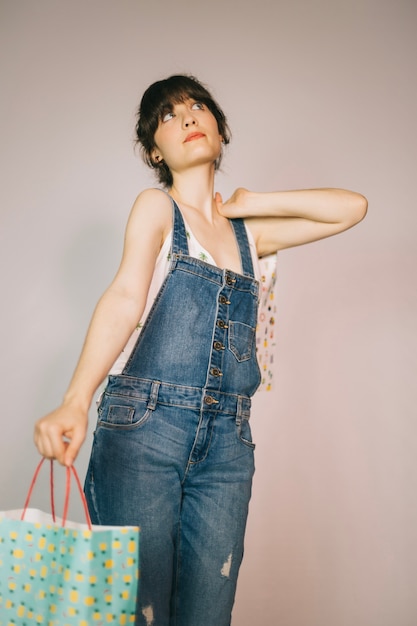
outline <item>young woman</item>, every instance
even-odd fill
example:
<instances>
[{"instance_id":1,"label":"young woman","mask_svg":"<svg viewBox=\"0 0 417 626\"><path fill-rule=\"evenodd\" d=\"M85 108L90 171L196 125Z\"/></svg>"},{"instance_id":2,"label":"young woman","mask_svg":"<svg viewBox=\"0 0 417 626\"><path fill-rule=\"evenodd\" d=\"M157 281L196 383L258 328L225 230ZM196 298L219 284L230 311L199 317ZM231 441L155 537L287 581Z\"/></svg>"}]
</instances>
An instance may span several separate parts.
<instances>
[{"instance_id":1,"label":"young woman","mask_svg":"<svg viewBox=\"0 0 417 626\"><path fill-rule=\"evenodd\" d=\"M151 85L142 97L136 130L144 157L166 190L146 189L136 199L127 225L123 257L118 272L96 307L78 365L61 406L35 424L35 441L40 454L71 466L85 437L89 405L100 383L110 374L99 404L97 425L85 487L93 523L141 526L140 579L136 624L148 626L229 626L240 563L253 473L253 446L249 424L251 399L260 382L255 343L259 279L258 257L339 233L363 219L368 205L363 195L339 189L328 189L258 193L239 188L226 203L214 189L214 178L221 159L223 145L229 143L229 131L224 114L205 87L191 76L174 76Z\"/></svg>"}]
</instances>

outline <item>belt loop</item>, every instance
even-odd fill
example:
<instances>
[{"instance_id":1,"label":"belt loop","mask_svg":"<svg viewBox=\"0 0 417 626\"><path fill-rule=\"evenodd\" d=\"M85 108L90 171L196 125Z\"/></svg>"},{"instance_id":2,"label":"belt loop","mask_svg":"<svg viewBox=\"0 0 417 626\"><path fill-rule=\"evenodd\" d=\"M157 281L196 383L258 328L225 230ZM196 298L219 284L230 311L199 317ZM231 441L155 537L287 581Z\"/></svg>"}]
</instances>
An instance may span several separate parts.
<instances>
[{"instance_id":1,"label":"belt loop","mask_svg":"<svg viewBox=\"0 0 417 626\"><path fill-rule=\"evenodd\" d=\"M239 427L242 421L242 396L238 396L237 402L236 419L236 423Z\"/></svg>"},{"instance_id":2,"label":"belt loop","mask_svg":"<svg viewBox=\"0 0 417 626\"><path fill-rule=\"evenodd\" d=\"M150 395L147 405L147 409L154 410L156 407L158 398L159 388L161 384L160 381L153 381L151 386Z\"/></svg>"}]
</instances>

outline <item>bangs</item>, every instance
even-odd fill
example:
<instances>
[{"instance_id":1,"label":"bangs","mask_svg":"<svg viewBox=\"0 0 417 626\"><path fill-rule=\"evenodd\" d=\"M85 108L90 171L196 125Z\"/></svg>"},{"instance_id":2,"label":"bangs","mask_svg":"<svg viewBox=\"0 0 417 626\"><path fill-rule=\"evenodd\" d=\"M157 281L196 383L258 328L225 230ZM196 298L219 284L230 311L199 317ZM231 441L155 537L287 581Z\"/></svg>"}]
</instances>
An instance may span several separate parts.
<instances>
[{"instance_id":1,"label":"bangs","mask_svg":"<svg viewBox=\"0 0 417 626\"><path fill-rule=\"evenodd\" d=\"M188 100L194 100L204 103L211 111L213 108L213 102L209 92L199 83L191 77L185 76L173 76L165 80L154 83L143 96L140 113L148 119L155 131L159 123L167 112L171 112L176 104L184 103Z\"/></svg>"}]
</instances>

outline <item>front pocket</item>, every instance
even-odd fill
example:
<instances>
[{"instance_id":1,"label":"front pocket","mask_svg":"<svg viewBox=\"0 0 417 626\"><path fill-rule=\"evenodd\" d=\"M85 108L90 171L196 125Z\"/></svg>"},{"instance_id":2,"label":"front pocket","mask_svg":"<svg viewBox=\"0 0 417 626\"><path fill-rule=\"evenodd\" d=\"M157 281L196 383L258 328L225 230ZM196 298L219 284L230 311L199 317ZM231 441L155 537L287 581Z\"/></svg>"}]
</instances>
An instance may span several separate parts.
<instances>
[{"instance_id":1,"label":"front pocket","mask_svg":"<svg viewBox=\"0 0 417 626\"><path fill-rule=\"evenodd\" d=\"M110 405L108 409L107 414L105 421L110 424L123 425L130 425L134 422L135 408L130 406Z\"/></svg>"},{"instance_id":2,"label":"front pocket","mask_svg":"<svg viewBox=\"0 0 417 626\"><path fill-rule=\"evenodd\" d=\"M241 362L250 359L252 352L255 335L255 329L248 325L240 322L233 321L229 321L229 327L228 346L230 350L234 355L238 362Z\"/></svg>"},{"instance_id":3,"label":"front pocket","mask_svg":"<svg viewBox=\"0 0 417 626\"><path fill-rule=\"evenodd\" d=\"M123 400L119 397L105 397L100 405L98 415L98 423L100 426L114 428L134 428L146 421L151 411L147 406L146 401L132 402L131 398L126 398L126 404L122 404Z\"/></svg>"}]
</instances>

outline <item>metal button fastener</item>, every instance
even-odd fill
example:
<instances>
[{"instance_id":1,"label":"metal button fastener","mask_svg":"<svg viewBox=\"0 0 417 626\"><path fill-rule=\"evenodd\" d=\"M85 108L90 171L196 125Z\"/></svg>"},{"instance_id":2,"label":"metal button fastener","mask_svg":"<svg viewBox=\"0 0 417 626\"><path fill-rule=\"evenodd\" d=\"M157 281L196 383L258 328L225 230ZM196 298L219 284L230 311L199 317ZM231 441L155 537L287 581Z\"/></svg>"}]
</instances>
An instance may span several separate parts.
<instances>
[{"instance_id":1,"label":"metal button fastener","mask_svg":"<svg viewBox=\"0 0 417 626\"><path fill-rule=\"evenodd\" d=\"M233 285L236 281L237 280L231 277L232 276L227 276L226 279L226 284L230 286L231 285Z\"/></svg>"},{"instance_id":2,"label":"metal button fastener","mask_svg":"<svg viewBox=\"0 0 417 626\"><path fill-rule=\"evenodd\" d=\"M219 341L215 341L213 344L214 349L217 350L222 350L224 349L224 345Z\"/></svg>"},{"instance_id":3,"label":"metal button fastener","mask_svg":"<svg viewBox=\"0 0 417 626\"><path fill-rule=\"evenodd\" d=\"M217 326L223 329L227 329L228 327L228 325L222 320L217 320L216 325L217 323Z\"/></svg>"},{"instance_id":4,"label":"metal button fastener","mask_svg":"<svg viewBox=\"0 0 417 626\"><path fill-rule=\"evenodd\" d=\"M212 367L210 371L211 375L212 375L216 377L222 376L222 373L220 369L216 367Z\"/></svg>"},{"instance_id":5,"label":"metal button fastener","mask_svg":"<svg viewBox=\"0 0 417 626\"><path fill-rule=\"evenodd\" d=\"M226 296L222 295L220 295L219 300L220 303L223 304L230 304L230 302L227 298Z\"/></svg>"},{"instance_id":6,"label":"metal button fastener","mask_svg":"<svg viewBox=\"0 0 417 626\"><path fill-rule=\"evenodd\" d=\"M217 404L218 402L216 399L211 396L208 395L204 397L204 403L208 405Z\"/></svg>"}]
</instances>

